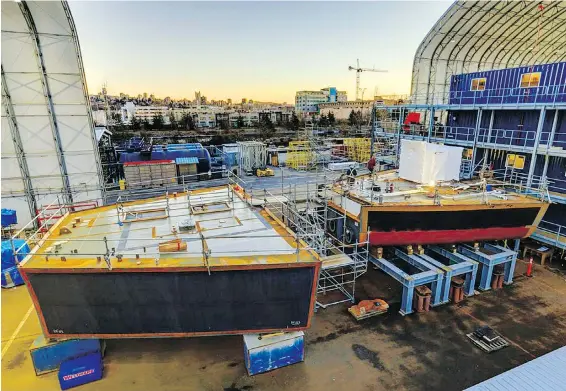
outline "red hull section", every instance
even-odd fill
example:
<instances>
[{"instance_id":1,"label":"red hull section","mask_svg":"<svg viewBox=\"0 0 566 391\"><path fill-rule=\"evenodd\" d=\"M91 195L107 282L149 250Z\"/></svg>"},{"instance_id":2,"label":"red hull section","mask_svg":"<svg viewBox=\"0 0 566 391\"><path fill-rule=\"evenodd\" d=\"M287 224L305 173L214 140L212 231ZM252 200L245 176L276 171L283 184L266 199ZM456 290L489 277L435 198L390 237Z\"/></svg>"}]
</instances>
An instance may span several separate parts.
<instances>
[{"instance_id":1,"label":"red hull section","mask_svg":"<svg viewBox=\"0 0 566 391\"><path fill-rule=\"evenodd\" d=\"M371 245L376 246L400 245L419 244L435 244L465 242L488 240L509 239L526 237L530 228L524 227L512 227L510 228L493 228L473 229L451 230L404 231L382 232L369 232L369 240Z\"/></svg>"}]
</instances>

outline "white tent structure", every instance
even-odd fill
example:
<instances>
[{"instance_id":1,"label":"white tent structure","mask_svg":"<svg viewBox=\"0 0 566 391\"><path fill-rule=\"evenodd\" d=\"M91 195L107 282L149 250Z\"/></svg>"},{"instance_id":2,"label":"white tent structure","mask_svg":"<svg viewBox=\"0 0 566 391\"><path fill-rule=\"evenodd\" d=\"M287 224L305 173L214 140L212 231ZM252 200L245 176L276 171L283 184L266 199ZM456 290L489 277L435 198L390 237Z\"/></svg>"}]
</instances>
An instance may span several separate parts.
<instances>
[{"instance_id":1,"label":"white tent structure","mask_svg":"<svg viewBox=\"0 0 566 391\"><path fill-rule=\"evenodd\" d=\"M25 224L35 216L36 210L53 202L59 197L61 203L70 204L83 202L87 200L101 200L103 196L102 174L77 34L69 7L66 2L1 1L1 75L2 79L1 130L1 187L2 207L17 210L19 226Z\"/></svg>"},{"instance_id":2,"label":"white tent structure","mask_svg":"<svg viewBox=\"0 0 566 391\"><path fill-rule=\"evenodd\" d=\"M447 104L451 75L487 70L564 61L566 57L566 1L455 1L436 23L420 44L416 52L413 65L411 91L411 103L422 104Z\"/></svg>"}]
</instances>

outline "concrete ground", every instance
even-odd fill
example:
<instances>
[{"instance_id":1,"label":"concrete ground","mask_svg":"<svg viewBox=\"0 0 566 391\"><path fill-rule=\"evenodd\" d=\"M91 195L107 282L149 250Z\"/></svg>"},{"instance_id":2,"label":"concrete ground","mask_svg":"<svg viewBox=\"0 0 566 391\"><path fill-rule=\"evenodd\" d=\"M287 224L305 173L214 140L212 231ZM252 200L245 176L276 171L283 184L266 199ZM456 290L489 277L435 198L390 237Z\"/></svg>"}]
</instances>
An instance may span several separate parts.
<instances>
[{"instance_id":1,"label":"concrete ground","mask_svg":"<svg viewBox=\"0 0 566 391\"><path fill-rule=\"evenodd\" d=\"M222 391L263 390L346 390L351 391L388 390L459 390L477 383L562 346L566 341L566 282L563 274L554 273L539 266L535 268L535 278L521 277L527 266L519 261L514 284L498 291L482 293L457 305L448 304L434 309L430 312L403 317L398 314L400 291L398 283L382 273L371 269L359 281L357 295L361 299L371 297L384 297L392 303L390 313L358 322L349 317L344 304L321 310L315 315L312 328L306 332L305 362L253 377L247 376L243 361L243 346L241 336L175 339L108 340L104 366L104 378L100 381L81 386L80 390L218 390ZM2 391L59 390L56 372L40 376L35 375L28 350L32 342L42 331L25 286L2 291ZM491 354L483 353L464 336L482 324L488 324L502 334L510 343L509 347Z\"/></svg>"}]
</instances>

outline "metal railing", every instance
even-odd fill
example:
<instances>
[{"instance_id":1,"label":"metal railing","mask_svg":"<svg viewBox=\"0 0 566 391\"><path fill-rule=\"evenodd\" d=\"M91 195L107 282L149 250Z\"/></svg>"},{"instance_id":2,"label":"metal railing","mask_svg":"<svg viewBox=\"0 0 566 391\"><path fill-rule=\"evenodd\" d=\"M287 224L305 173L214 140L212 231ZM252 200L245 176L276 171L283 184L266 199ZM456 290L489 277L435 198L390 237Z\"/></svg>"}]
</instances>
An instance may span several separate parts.
<instances>
[{"instance_id":1,"label":"metal railing","mask_svg":"<svg viewBox=\"0 0 566 391\"><path fill-rule=\"evenodd\" d=\"M532 237L537 240L547 243L553 246L561 248L566 249L566 226L565 226L548 221L542 220L539 224L536 231L533 233Z\"/></svg>"}]
</instances>

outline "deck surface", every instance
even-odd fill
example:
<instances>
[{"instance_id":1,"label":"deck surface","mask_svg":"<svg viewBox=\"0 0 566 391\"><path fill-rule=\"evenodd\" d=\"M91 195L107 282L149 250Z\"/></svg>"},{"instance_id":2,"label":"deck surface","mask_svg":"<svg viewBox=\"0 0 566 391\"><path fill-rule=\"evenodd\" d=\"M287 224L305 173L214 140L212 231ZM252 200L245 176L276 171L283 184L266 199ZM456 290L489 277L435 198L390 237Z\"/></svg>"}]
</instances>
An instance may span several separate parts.
<instances>
[{"instance_id":1,"label":"deck surface","mask_svg":"<svg viewBox=\"0 0 566 391\"><path fill-rule=\"evenodd\" d=\"M49 269L68 268L107 268L104 256L108 247L113 267L128 269L183 267L203 267L206 253L208 266L229 266L285 263L316 260L312 254L304 250L297 252L295 239L266 214L251 206L227 187L218 189L178 194L177 196L99 208L73 213L62 219L36 251L22 266L27 269L45 268ZM158 245L173 240L179 240L187 244L186 250L160 251ZM183 231L178 225L190 217L194 220L195 230ZM59 233L62 226L68 228L72 232L64 234Z\"/></svg>"}]
</instances>

